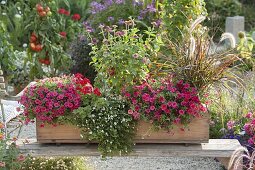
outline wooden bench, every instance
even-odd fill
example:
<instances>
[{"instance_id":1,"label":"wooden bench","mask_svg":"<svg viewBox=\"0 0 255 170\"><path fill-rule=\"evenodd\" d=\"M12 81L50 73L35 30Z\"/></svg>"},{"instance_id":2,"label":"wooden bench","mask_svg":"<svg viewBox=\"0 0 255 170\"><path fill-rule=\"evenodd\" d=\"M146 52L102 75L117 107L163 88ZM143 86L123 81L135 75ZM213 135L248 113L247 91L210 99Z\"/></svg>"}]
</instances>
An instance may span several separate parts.
<instances>
[{"instance_id":1,"label":"wooden bench","mask_svg":"<svg viewBox=\"0 0 255 170\"><path fill-rule=\"evenodd\" d=\"M134 146L133 151L129 156L150 157L210 157L217 158L227 169L228 163L232 154L235 150L241 146L237 140L233 139L210 139L209 143L195 144L184 145L182 144L138 144ZM30 154L33 156L99 156L100 154L97 149L97 144L62 144L58 146L54 144L38 144L35 140L24 146L20 146L21 151L25 154Z\"/></svg>"}]
</instances>

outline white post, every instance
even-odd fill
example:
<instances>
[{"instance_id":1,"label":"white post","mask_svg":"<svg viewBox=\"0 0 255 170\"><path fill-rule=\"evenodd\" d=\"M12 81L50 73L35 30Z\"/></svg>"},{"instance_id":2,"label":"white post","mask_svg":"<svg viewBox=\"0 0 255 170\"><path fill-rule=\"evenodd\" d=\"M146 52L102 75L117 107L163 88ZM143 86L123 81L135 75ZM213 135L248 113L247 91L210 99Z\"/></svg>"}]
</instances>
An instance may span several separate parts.
<instances>
[{"instance_id":1,"label":"white post","mask_svg":"<svg viewBox=\"0 0 255 170\"><path fill-rule=\"evenodd\" d=\"M234 17L227 17L226 20L226 25L225 29L226 29L225 31L229 33L232 33L236 39L237 43L239 39L238 36L238 32L243 31L244 31L244 24L245 18L242 16L236 16Z\"/></svg>"}]
</instances>

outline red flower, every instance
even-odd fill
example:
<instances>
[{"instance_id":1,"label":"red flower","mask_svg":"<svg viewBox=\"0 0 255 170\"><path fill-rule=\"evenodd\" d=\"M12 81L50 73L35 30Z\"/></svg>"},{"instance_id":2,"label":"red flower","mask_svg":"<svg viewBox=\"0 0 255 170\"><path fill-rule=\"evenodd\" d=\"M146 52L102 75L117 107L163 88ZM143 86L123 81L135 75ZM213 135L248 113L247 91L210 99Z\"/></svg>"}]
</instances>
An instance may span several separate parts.
<instances>
[{"instance_id":1,"label":"red flower","mask_svg":"<svg viewBox=\"0 0 255 170\"><path fill-rule=\"evenodd\" d=\"M95 88L93 92L94 92L95 95L100 96L101 96L101 93L99 89L97 88Z\"/></svg>"},{"instance_id":2,"label":"red flower","mask_svg":"<svg viewBox=\"0 0 255 170\"><path fill-rule=\"evenodd\" d=\"M59 14L65 14L66 12L66 10L62 8L61 7L58 11Z\"/></svg>"},{"instance_id":3,"label":"red flower","mask_svg":"<svg viewBox=\"0 0 255 170\"><path fill-rule=\"evenodd\" d=\"M60 32L59 34L64 38L66 38L67 33L65 32Z\"/></svg>"},{"instance_id":4,"label":"red flower","mask_svg":"<svg viewBox=\"0 0 255 170\"><path fill-rule=\"evenodd\" d=\"M75 75L76 78L83 78L85 76L81 75L83 74L77 73Z\"/></svg>"},{"instance_id":5,"label":"red flower","mask_svg":"<svg viewBox=\"0 0 255 170\"><path fill-rule=\"evenodd\" d=\"M17 158L18 161L21 162L25 160L25 156L23 155L19 155Z\"/></svg>"},{"instance_id":6,"label":"red flower","mask_svg":"<svg viewBox=\"0 0 255 170\"><path fill-rule=\"evenodd\" d=\"M76 21L80 20L81 18L79 14L74 14L72 17L73 20Z\"/></svg>"},{"instance_id":7,"label":"red flower","mask_svg":"<svg viewBox=\"0 0 255 170\"><path fill-rule=\"evenodd\" d=\"M65 10L64 14L67 16L71 15L70 14L70 12L66 10Z\"/></svg>"}]
</instances>

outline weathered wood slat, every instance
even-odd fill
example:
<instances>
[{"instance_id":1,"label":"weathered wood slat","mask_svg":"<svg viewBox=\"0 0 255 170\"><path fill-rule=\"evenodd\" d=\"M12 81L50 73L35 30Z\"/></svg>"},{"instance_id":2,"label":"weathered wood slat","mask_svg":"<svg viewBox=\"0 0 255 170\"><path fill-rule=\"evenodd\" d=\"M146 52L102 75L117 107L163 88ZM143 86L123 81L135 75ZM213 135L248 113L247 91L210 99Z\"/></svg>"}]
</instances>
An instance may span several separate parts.
<instances>
[{"instance_id":1,"label":"weathered wood slat","mask_svg":"<svg viewBox=\"0 0 255 170\"><path fill-rule=\"evenodd\" d=\"M182 156L203 157L216 157L223 158L230 157L235 149L240 148L240 143L234 139L210 139L208 143L196 144L192 144L188 146L181 144L140 144L134 145L133 152L128 155L131 156L142 156L151 157L149 156L158 157L168 157L177 156L184 157ZM20 146L21 151L24 153L29 153L35 156L95 156L99 156L100 154L97 149L97 144L61 144L59 147L54 144L47 144L31 143L24 146Z\"/></svg>"},{"instance_id":2,"label":"weathered wood slat","mask_svg":"<svg viewBox=\"0 0 255 170\"><path fill-rule=\"evenodd\" d=\"M210 139L208 143L196 144L191 144L187 146L180 144L140 144L134 145L133 150L134 151L127 156L146 157L210 157L217 158L227 169L230 158L235 150L241 146L239 142L235 139ZM21 152L25 154L29 154L33 156L101 156L97 149L97 144L93 143L94 144L62 144L58 146L54 144L40 144L35 141L24 146L21 145L20 148ZM242 169L242 164L240 164L238 169Z\"/></svg>"}]
</instances>

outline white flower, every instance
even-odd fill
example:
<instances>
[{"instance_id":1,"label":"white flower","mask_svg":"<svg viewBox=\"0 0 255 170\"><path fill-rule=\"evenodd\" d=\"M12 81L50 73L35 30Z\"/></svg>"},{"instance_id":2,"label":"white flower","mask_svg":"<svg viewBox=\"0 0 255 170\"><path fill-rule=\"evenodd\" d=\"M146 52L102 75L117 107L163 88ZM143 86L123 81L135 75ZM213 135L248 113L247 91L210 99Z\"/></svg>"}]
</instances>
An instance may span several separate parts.
<instances>
[{"instance_id":1,"label":"white flower","mask_svg":"<svg viewBox=\"0 0 255 170\"><path fill-rule=\"evenodd\" d=\"M25 48L28 46L26 45L28 44L24 43L23 46Z\"/></svg>"},{"instance_id":2,"label":"white flower","mask_svg":"<svg viewBox=\"0 0 255 170\"><path fill-rule=\"evenodd\" d=\"M19 14L15 14L15 18L21 18L21 15Z\"/></svg>"},{"instance_id":3,"label":"white flower","mask_svg":"<svg viewBox=\"0 0 255 170\"><path fill-rule=\"evenodd\" d=\"M6 13L2 13L2 15L8 15Z\"/></svg>"},{"instance_id":4,"label":"white flower","mask_svg":"<svg viewBox=\"0 0 255 170\"><path fill-rule=\"evenodd\" d=\"M4 1L1 1L1 4L4 5L6 4L6 1L2 0Z\"/></svg>"}]
</instances>

